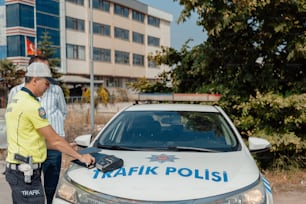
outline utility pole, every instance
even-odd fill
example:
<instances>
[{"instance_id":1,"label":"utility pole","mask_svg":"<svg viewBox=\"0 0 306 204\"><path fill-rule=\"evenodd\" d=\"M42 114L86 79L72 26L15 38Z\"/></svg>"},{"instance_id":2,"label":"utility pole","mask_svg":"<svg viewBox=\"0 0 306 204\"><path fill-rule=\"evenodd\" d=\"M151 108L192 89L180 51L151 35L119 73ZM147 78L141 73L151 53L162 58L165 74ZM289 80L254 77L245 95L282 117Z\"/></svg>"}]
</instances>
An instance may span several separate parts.
<instances>
[{"instance_id":1,"label":"utility pole","mask_svg":"<svg viewBox=\"0 0 306 204\"><path fill-rule=\"evenodd\" d=\"M94 131L95 116L94 105L94 76L93 59L93 4L92 0L90 0L90 115L91 129L91 133L95 132Z\"/></svg>"}]
</instances>

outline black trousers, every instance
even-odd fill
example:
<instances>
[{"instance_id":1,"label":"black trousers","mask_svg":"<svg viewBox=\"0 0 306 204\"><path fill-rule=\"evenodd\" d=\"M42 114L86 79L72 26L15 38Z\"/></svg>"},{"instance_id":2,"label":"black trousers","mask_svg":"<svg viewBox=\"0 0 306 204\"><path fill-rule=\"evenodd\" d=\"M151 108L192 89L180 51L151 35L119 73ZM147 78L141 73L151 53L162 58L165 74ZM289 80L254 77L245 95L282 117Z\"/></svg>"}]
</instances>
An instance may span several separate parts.
<instances>
[{"instance_id":1,"label":"black trousers","mask_svg":"<svg viewBox=\"0 0 306 204\"><path fill-rule=\"evenodd\" d=\"M33 170L33 174L32 178L31 183L25 183L24 180L24 173L18 170L13 170L9 168L6 168L6 170L5 174L6 180L9 184L12 192L12 199L14 204L24 204L28 203L43 204L45 203L45 198L44 191L41 180L41 169L39 169Z\"/></svg>"},{"instance_id":2,"label":"black trousers","mask_svg":"<svg viewBox=\"0 0 306 204\"><path fill-rule=\"evenodd\" d=\"M44 185L45 193L47 201L47 204L52 204L53 198L53 197L55 193L59 178L61 169L62 153L56 150L48 150L47 153L47 158L43 164L42 169L43 167L44 181Z\"/></svg>"}]
</instances>

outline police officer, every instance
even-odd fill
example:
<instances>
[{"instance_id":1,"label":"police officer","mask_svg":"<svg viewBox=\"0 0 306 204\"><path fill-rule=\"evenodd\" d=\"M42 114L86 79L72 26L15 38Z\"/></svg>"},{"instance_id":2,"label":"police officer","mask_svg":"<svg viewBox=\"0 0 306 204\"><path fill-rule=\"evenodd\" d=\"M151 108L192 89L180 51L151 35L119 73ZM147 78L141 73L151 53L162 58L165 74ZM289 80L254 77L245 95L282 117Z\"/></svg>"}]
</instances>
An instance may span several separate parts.
<instances>
[{"instance_id":1,"label":"police officer","mask_svg":"<svg viewBox=\"0 0 306 204\"><path fill-rule=\"evenodd\" d=\"M25 78L25 85L12 99L7 107L5 116L7 133L8 150L6 161L6 179L9 184L12 191L12 197L13 203L44 203L45 199L44 192L41 180L41 165L45 160L47 151L46 140L48 144L48 148L56 149L73 157L88 165L94 164L95 160L90 154L84 154L82 155L75 151L67 141L56 133L49 123L44 109L37 98L41 96L49 87L50 83L55 83L55 80L51 78L51 72L47 65L41 62L35 62L28 66Z\"/></svg>"},{"instance_id":2,"label":"police officer","mask_svg":"<svg viewBox=\"0 0 306 204\"><path fill-rule=\"evenodd\" d=\"M62 90L60 86L51 84L49 88L45 92L41 98L39 99L46 112L50 124L59 136L65 137L64 122L67 113L66 104L65 98ZM47 149L47 157L42 167L43 175L44 187L47 204L51 204L57 187L60 175L62 158L62 153L59 151L51 149ZM13 96L23 87L25 83L22 83L12 88L9 93L8 100L8 104L12 100ZM39 55L30 58L29 65L34 62L42 62L49 65L48 59L46 57ZM76 147L76 143L69 143L75 147Z\"/></svg>"}]
</instances>

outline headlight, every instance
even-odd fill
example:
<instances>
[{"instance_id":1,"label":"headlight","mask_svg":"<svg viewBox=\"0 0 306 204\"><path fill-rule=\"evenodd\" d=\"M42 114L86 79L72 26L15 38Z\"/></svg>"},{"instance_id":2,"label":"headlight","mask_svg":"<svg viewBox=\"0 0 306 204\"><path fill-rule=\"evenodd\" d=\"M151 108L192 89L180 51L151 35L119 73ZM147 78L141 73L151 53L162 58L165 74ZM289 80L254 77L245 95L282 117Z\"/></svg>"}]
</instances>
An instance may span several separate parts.
<instances>
[{"instance_id":1,"label":"headlight","mask_svg":"<svg viewBox=\"0 0 306 204\"><path fill-rule=\"evenodd\" d=\"M213 204L265 204L266 202L265 190L262 181L260 181L257 185L252 188L242 192L240 192L234 195L227 197L223 199L219 199L215 202L210 203Z\"/></svg>"},{"instance_id":2,"label":"headlight","mask_svg":"<svg viewBox=\"0 0 306 204\"><path fill-rule=\"evenodd\" d=\"M81 204L86 203L101 204L110 203L108 199L105 199L101 197L99 197L94 194L96 194L95 192L91 192L85 189L81 189L83 188L80 186L74 185L70 183L65 179L64 181L63 179L59 186L56 195L56 197L61 198L61 199L74 204L76 203ZM116 203L114 202L113 202L111 203Z\"/></svg>"},{"instance_id":3,"label":"headlight","mask_svg":"<svg viewBox=\"0 0 306 204\"><path fill-rule=\"evenodd\" d=\"M56 197L58 197L62 199L71 203L76 203L76 188L66 181L66 179L63 179L59 186L57 190Z\"/></svg>"},{"instance_id":4,"label":"headlight","mask_svg":"<svg viewBox=\"0 0 306 204\"><path fill-rule=\"evenodd\" d=\"M117 198L107 195L92 191L76 183L75 183L65 174L61 180L58 185L57 191L55 197L70 203L87 204L89 203L94 204L116 204L120 203Z\"/></svg>"},{"instance_id":5,"label":"headlight","mask_svg":"<svg viewBox=\"0 0 306 204\"><path fill-rule=\"evenodd\" d=\"M75 183L68 177L67 172L60 181L58 185L57 191L55 196L70 203L95 203L99 204L104 202L99 202L97 201L102 199L100 198L95 198L97 193L89 190L80 185ZM76 168L73 164L71 168L70 166L70 170Z\"/></svg>"}]
</instances>

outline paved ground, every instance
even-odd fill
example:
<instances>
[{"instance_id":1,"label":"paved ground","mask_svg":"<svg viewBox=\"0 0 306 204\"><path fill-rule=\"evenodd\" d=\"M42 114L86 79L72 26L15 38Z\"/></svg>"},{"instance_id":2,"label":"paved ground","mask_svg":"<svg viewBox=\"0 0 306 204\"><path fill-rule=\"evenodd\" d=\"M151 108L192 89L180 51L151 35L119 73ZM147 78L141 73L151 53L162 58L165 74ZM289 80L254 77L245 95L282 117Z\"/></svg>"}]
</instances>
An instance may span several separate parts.
<instances>
[{"instance_id":1,"label":"paved ground","mask_svg":"<svg viewBox=\"0 0 306 204\"><path fill-rule=\"evenodd\" d=\"M5 163L4 161L0 161L0 189L1 189L0 193L1 203L5 204L9 204L12 203L11 195L11 191L10 188L5 179L5 175L4 177L3 173L5 169Z\"/></svg>"},{"instance_id":2,"label":"paved ground","mask_svg":"<svg viewBox=\"0 0 306 204\"><path fill-rule=\"evenodd\" d=\"M288 203L297 204L305 204L306 202L306 190L303 192L298 192L292 191L280 193L274 194L274 204L290 204Z\"/></svg>"}]
</instances>

